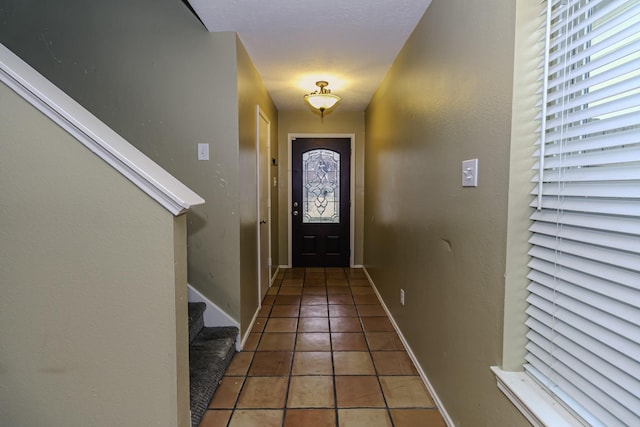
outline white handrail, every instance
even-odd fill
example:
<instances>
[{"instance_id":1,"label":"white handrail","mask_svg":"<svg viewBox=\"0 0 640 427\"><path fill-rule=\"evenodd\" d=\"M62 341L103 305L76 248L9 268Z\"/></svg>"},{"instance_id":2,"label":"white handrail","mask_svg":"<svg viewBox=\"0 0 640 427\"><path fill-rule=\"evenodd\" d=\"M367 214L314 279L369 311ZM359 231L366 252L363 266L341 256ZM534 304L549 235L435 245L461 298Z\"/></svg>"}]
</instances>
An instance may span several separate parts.
<instances>
[{"instance_id":1,"label":"white handrail","mask_svg":"<svg viewBox=\"0 0 640 427\"><path fill-rule=\"evenodd\" d=\"M87 110L62 91L0 43L0 80L40 111L51 119L93 152L118 171L173 214L178 215L206 201L146 156Z\"/></svg>"}]
</instances>

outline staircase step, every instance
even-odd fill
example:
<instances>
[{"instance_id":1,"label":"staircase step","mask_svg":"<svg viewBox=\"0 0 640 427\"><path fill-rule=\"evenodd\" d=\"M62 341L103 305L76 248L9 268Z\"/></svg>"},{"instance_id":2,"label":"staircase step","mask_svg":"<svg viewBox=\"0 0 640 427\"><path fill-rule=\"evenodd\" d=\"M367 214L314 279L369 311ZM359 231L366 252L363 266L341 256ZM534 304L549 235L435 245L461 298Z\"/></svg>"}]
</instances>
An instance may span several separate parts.
<instances>
[{"instance_id":1,"label":"staircase step","mask_svg":"<svg viewBox=\"0 0 640 427\"><path fill-rule=\"evenodd\" d=\"M192 426L197 427L213 396L235 352L235 346L238 330L234 327L204 327L191 344L189 357L190 371L190 395L192 419Z\"/></svg>"},{"instance_id":2,"label":"staircase step","mask_svg":"<svg viewBox=\"0 0 640 427\"><path fill-rule=\"evenodd\" d=\"M191 301L188 305L188 315L189 337L190 344L200 332L204 326L203 314L206 308L206 304L202 302L191 303Z\"/></svg>"}]
</instances>

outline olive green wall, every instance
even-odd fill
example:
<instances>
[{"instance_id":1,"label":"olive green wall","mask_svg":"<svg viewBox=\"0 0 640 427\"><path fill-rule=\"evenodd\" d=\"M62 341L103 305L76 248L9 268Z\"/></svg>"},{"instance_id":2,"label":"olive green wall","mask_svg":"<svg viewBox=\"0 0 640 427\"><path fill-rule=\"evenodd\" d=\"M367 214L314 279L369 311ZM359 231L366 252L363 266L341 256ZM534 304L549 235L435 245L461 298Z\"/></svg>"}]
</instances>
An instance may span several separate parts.
<instances>
[{"instance_id":1,"label":"olive green wall","mask_svg":"<svg viewBox=\"0 0 640 427\"><path fill-rule=\"evenodd\" d=\"M190 426L189 410L186 293L185 216L177 218L0 82L0 263L0 424L4 426L85 426Z\"/></svg>"},{"instance_id":2,"label":"olive green wall","mask_svg":"<svg viewBox=\"0 0 640 427\"><path fill-rule=\"evenodd\" d=\"M289 177L289 160L288 155L289 134L355 134L355 162L351 165L355 170L355 192L352 196L352 200L355 204L355 229L353 254L355 265L362 265L363 257L363 224L364 202L364 171L365 129L364 113L360 112L341 111L339 105L333 112L329 114L321 121L320 117L309 110L301 111L281 111L279 115L278 136L278 169L279 213L279 260L281 265L288 265L289 238L288 217L291 211L288 205Z\"/></svg>"},{"instance_id":3,"label":"olive green wall","mask_svg":"<svg viewBox=\"0 0 640 427\"><path fill-rule=\"evenodd\" d=\"M257 225L259 220L257 214L257 151L256 147L257 129L257 105L271 121L270 131L271 149L273 158L277 156L277 128L278 112L263 84L261 78L241 42L237 39L238 94L240 165L240 216L241 284L241 327L243 335L249 327L259 305L258 286L258 252ZM277 228L277 221L272 221L272 248L277 248L278 241ZM272 218L277 218L277 204L272 204ZM272 196L277 199L277 189L271 186ZM272 256L277 263L277 252L272 249Z\"/></svg>"},{"instance_id":4,"label":"olive green wall","mask_svg":"<svg viewBox=\"0 0 640 427\"><path fill-rule=\"evenodd\" d=\"M523 426L529 424L498 389L489 367L501 364L507 224L507 205L514 54L515 2L502 1L434 0L397 58L366 111L364 264L450 416L457 426ZM479 158L478 188L461 188L461 161ZM399 305L400 288L406 291L406 306Z\"/></svg>"},{"instance_id":5,"label":"olive green wall","mask_svg":"<svg viewBox=\"0 0 640 427\"><path fill-rule=\"evenodd\" d=\"M241 221L246 221L252 207L241 196L241 186L251 186L247 170L240 170L241 156L254 138L255 120L249 117L259 101L271 114L273 129L277 130L277 118L270 100L254 70L245 72L250 68L234 33L209 33L182 2L174 0L116 0L105 2L70 0L51 2L40 0L8 0L0 8L0 41L130 142L204 198L207 203L194 209L188 216L189 283L238 321L249 306L241 304L241 265L252 267L256 257L251 253ZM197 143L210 143L210 161L197 161ZM249 277L242 277L242 290L249 286Z\"/></svg>"}]
</instances>

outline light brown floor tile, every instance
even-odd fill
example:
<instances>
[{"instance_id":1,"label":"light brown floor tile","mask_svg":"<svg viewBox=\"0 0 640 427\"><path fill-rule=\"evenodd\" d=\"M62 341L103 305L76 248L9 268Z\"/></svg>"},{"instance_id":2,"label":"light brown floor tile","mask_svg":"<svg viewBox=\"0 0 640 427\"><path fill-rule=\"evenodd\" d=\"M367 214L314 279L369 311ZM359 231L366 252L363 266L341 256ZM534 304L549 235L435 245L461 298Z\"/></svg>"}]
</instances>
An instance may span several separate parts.
<instances>
[{"instance_id":1,"label":"light brown floor tile","mask_svg":"<svg viewBox=\"0 0 640 427\"><path fill-rule=\"evenodd\" d=\"M281 287L302 287L303 283L303 279L301 278L284 278L282 282Z\"/></svg>"},{"instance_id":2,"label":"light brown floor tile","mask_svg":"<svg viewBox=\"0 0 640 427\"><path fill-rule=\"evenodd\" d=\"M335 375L375 375L375 371L369 352L359 351L345 351L341 352L334 352L333 354Z\"/></svg>"},{"instance_id":3,"label":"light brown floor tile","mask_svg":"<svg viewBox=\"0 0 640 427\"><path fill-rule=\"evenodd\" d=\"M305 279L304 284L305 287L325 287L326 283L325 279L320 278L318 279Z\"/></svg>"},{"instance_id":4,"label":"light brown floor tile","mask_svg":"<svg viewBox=\"0 0 640 427\"><path fill-rule=\"evenodd\" d=\"M260 333L250 333L247 338L245 343L243 347L243 351L254 351L257 347L257 346L262 334Z\"/></svg>"},{"instance_id":5,"label":"light brown floor tile","mask_svg":"<svg viewBox=\"0 0 640 427\"><path fill-rule=\"evenodd\" d=\"M296 351L294 355L292 370L292 375L333 375L332 357L331 352L314 352Z\"/></svg>"},{"instance_id":6,"label":"light brown floor tile","mask_svg":"<svg viewBox=\"0 0 640 427\"><path fill-rule=\"evenodd\" d=\"M198 427L226 427L229 419L231 417L232 411L230 410L207 410L204 414Z\"/></svg>"},{"instance_id":7,"label":"light brown floor tile","mask_svg":"<svg viewBox=\"0 0 640 427\"><path fill-rule=\"evenodd\" d=\"M300 285L300 287L294 287L290 286L288 287L284 287L279 291L278 295L287 295L292 296L290 295L297 296L302 295L303 291L303 289Z\"/></svg>"},{"instance_id":8,"label":"light brown floor tile","mask_svg":"<svg viewBox=\"0 0 640 427\"><path fill-rule=\"evenodd\" d=\"M310 279L326 278L325 277L325 268L323 267L306 267L305 276L305 280Z\"/></svg>"},{"instance_id":9,"label":"light brown floor tile","mask_svg":"<svg viewBox=\"0 0 640 427\"><path fill-rule=\"evenodd\" d=\"M336 427L336 412L332 409L288 409L285 416L285 422L284 427Z\"/></svg>"},{"instance_id":10,"label":"light brown floor tile","mask_svg":"<svg viewBox=\"0 0 640 427\"><path fill-rule=\"evenodd\" d=\"M298 317L299 313L299 306L295 305L274 305L270 317Z\"/></svg>"},{"instance_id":11,"label":"light brown floor tile","mask_svg":"<svg viewBox=\"0 0 640 427\"><path fill-rule=\"evenodd\" d=\"M295 338L296 333L264 333L261 339L257 349L259 351L292 351L294 346Z\"/></svg>"},{"instance_id":12,"label":"light brown floor tile","mask_svg":"<svg viewBox=\"0 0 640 427\"><path fill-rule=\"evenodd\" d=\"M288 381L288 377L247 377L237 404L237 408L282 408L284 407Z\"/></svg>"},{"instance_id":13,"label":"light brown floor tile","mask_svg":"<svg viewBox=\"0 0 640 427\"><path fill-rule=\"evenodd\" d=\"M356 310L355 305L352 304L348 305L329 305L329 317L357 317L358 315Z\"/></svg>"},{"instance_id":14,"label":"light brown floor tile","mask_svg":"<svg viewBox=\"0 0 640 427\"><path fill-rule=\"evenodd\" d=\"M331 333L332 347L333 351L367 351L368 349L366 341L363 333Z\"/></svg>"},{"instance_id":15,"label":"light brown floor tile","mask_svg":"<svg viewBox=\"0 0 640 427\"><path fill-rule=\"evenodd\" d=\"M335 379L337 405L339 408L358 407L384 407L385 403L376 376L336 376Z\"/></svg>"},{"instance_id":16,"label":"light brown floor tile","mask_svg":"<svg viewBox=\"0 0 640 427\"><path fill-rule=\"evenodd\" d=\"M325 296L313 295L303 295L301 302L302 305L326 305L327 303L327 299Z\"/></svg>"},{"instance_id":17,"label":"light brown floor tile","mask_svg":"<svg viewBox=\"0 0 640 427\"><path fill-rule=\"evenodd\" d=\"M329 408L334 406L334 389L332 376L293 376L290 380L290 385L287 404L287 408Z\"/></svg>"},{"instance_id":18,"label":"light brown floor tile","mask_svg":"<svg viewBox=\"0 0 640 427\"><path fill-rule=\"evenodd\" d=\"M373 317L386 316L386 313L380 304L375 304L373 305L357 305L356 307L358 311L360 316L365 317Z\"/></svg>"},{"instance_id":19,"label":"light brown floor tile","mask_svg":"<svg viewBox=\"0 0 640 427\"><path fill-rule=\"evenodd\" d=\"M329 304L348 304L353 305L354 301L352 296L348 294L345 294L341 295L330 295L328 296L328 300Z\"/></svg>"},{"instance_id":20,"label":"light brown floor tile","mask_svg":"<svg viewBox=\"0 0 640 427\"><path fill-rule=\"evenodd\" d=\"M345 279L327 279L326 284L327 282L327 286L340 287L347 287L349 286L349 282Z\"/></svg>"},{"instance_id":21,"label":"light brown floor tile","mask_svg":"<svg viewBox=\"0 0 640 427\"><path fill-rule=\"evenodd\" d=\"M328 286L327 289L327 294L330 295L351 295L351 291L349 287L347 286Z\"/></svg>"},{"instance_id":22,"label":"light brown floor tile","mask_svg":"<svg viewBox=\"0 0 640 427\"><path fill-rule=\"evenodd\" d=\"M248 369L254 355L251 351L244 350L241 352L237 352L233 357L231 362L225 371L225 375L232 376L244 376L248 371Z\"/></svg>"},{"instance_id":23,"label":"light brown floor tile","mask_svg":"<svg viewBox=\"0 0 640 427\"><path fill-rule=\"evenodd\" d=\"M434 407L434 403L424 384L419 376L380 376L380 382L389 408L430 408Z\"/></svg>"},{"instance_id":24,"label":"light brown floor tile","mask_svg":"<svg viewBox=\"0 0 640 427\"><path fill-rule=\"evenodd\" d=\"M289 295L278 295L275 301L275 305L298 305L300 304L301 296Z\"/></svg>"},{"instance_id":25,"label":"light brown floor tile","mask_svg":"<svg viewBox=\"0 0 640 427\"><path fill-rule=\"evenodd\" d=\"M255 426L266 427L281 427L284 413L284 410L235 410L228 427L251 427Z\"/></svg>"},{"instance_id":26,"label":"light brown floor tile","mask_svg":"<svg viewBox=\"0 0 640 427\"><path fill-rule=\"evenodd\" d=\"M353 297L356 304L378 304L380 303L376 295L374 294L354 294Z\"/></svg>"},{"instance_id":27,"label":"light brown floor tile","mask_svg":"<svg viewBox=\"0 0 640 427\"><path fill-rule=\"evenodd\" d=\"M391 427L392 425L386 409L338 409L339 427Z\"/></svg>"},{"instance_id":28,"label":"light brown floor tile","mask_svg":"<svg viewBox=\"0 0 640 427\"><path fill-rule=\"evenodd\" d=\"M340 267L327 267L329 268L325 268L324 272L327 277L328 280L328 278L337 279L344 279L348 278L344 271L344 268Z\"/></svg>"},{"instance_id":29,"label":"light brown floor tile","mask_svg":"<svg viewBox=\"0 0 640 427\"><path fill-rule=\"evenodd\" d=\"M267 304L263 305L262 306L259 311L257 316L255 317L268 317L270 313L272 306L273 305L265 305Z\"/></svg>"},{"instance_id":30,"label":"light brown floor tile","mask_svg":"<svg viewBox=\"0 0 640 427\"><path fill-rule=\"evenodd\" d=\"M392 409L390 411L395 427L447 427L439 411L435 409Z\"/></svg>"},{"instance_id":31,"label":"light brown floor tile","mask_svg":"<svg viewBox=\"0 0 640 427\"><path fill-rule=\"evenodd\" d=\"M359 318L347 317L330 317L330 327L332 332L361 332L362 330Z\"/></svg>"},{"instance_id":32,"label":"light brown floor tile","mask_svg":"<svg viewBox=\"0 0 640 427\"><path fill-rule=\"evenodd\" d=\"M362 319L363 329L367 332L374 332L395 331L394 327L387 317L363 317Z\"/></svg>"},{"instance_id":33,"label":"light brown floor tile","mask_svg":"<svg viewBox=\"0 0 640 427\"><path fill-rule=\"evenodd\" d=\"M275 300L275 296L273 295L268 295L266 296L265 296L262 302L263 305L273 305L273 304Z\"/></svg>"},{"instance_id":34,"label":"light brown floor tile","mask_svg":"<svg viewBox=\"0 0 640 427\"><path fill-rule=\"evenodd\" d=\"M300 311L300 317L328 317L328 310L326 305L304 305L306 306L301 306Z\"/></svg>"},{"instance_id":35,"label":"light brown floor tile","mask_svg":"<svg viewBox=\"0 0 640 427\"><path fill-rule=\"evenodd\" d=\"M405 350L398 336L395 332L364 332L369 345L370 351L393 350Z\"/></svg>"},{"instance_id":36,"label":"light brown floor tile","mask_svg":"<svg viewBox=\"0 0 640 427\"><path fill-rule=\"evenodd\" d=\"M280 351L260 351L255 354L253 361L249 370L248 375L253 376L258 376L277 375L281 376L285 375L289 375L293 356L293 352L289 351L282 352Z\"/></svg>"},{"instance_id":37,"label":"light brown floor tile","mask_svg":"<svg viewBox=\"0 0 640 427\"><path fill-rule=\"evenodd\" d=\"M209 405L209 408L216 408L220 409L227 408L231 409L234 407L244 381L244 377L225 376L221 380Z\"/></svg>"},{"instance_id":38,"label":"light brown floor tile","mask_svg":"<svg viewBox=\"0 0 640 427\"><path fill-rule=\"evenodd\" d=\"M265 328L265 332L296 332L297 328L297 318L278 318L270 317L267 323Z\"/></svg>"},{"instance_id":39,"label":"light brown floor tile","mask_svg":"<svg viewBox=\"0 0 640 427\"><path fill-rule=\"evenodd\" d=\"M350 278L362 278L366 279L366 276L363 269L361 268L351 268L345 270L346 275Z\"/></svg>"},{"instance_id":40,"label":"light brown floor tile","mask_svg":"<svg viewBox=\"0 0 640 427\"><path fill-rule=\"evenodd\" d=\"M278 287L272 287L267 291L267 295L274 296L278 294L280 288Z\"/></svg>"},{"instance_id":41,"label":"light brown floor tile","mask_svg":"<svg viewBox=\"0 0 640 427\"><path fill-rule=\"evenodd\" d=\"M351 287L367 286L371 286L369 282L366 278L354 277L353 278L349 278L349 283Z\"/></svg>"},{"instance_id":42,"label":"light brown floor tile","mask_svg":"<svg viewBox=\"0 0 640 427\"><path fill-rule=\"evenodd\" d=\"M307 288L303 288L303 295L315 295L326 296L327 292L326 288L322 287L305 287Z\"/></svg>"},{"instance_id":43,"label":"light brown floor tile","mask_svg":"<svg viewBox=\"0 0 640 427\"><path fill-rule=\"evenodd\" d=\"M329 332L329 325L328 318L324 317L319 318L300 318L298 322L298 332Z\"/></svg>"},{"instance_id":44,"label":"light brown floor tile","mask_svg":"<svg viewBox=\"0 0 640 427\"><path fill-rule=\"evenodd\" d=\"M296 348L295 346L296 351L331 351L330 334L328 333L298 333L297 335Z\"/></svg>"},{"instance_id":45,"label":"light brown floor tile","mask_svg":"<svg viewBox=\"0 0 640 427\"><path fill-rule=\"evenodd\" d=\"M265 326L268 319L269 318L265 318L257 317L253 325L251 332L255 333L259 333L263 332Z\"/></svg>"},{"instance_id":46,"label":"light brown floor tile","mask_svg":"<svg viewBox=\"0 0 640 427\"><path fill-rule=\"evenodd\" d=\"M406 351L374 351L371 353L378 375L419 375L413 363L409 357Z\"/></svg>"},{"instance_id":47,"label":"light brown floor tile","mask_svg":"<svg viewBox=\"0 0 640 427\"><path fill-rule=\"evenodd\" d=\"M359 286L355 287L351 287L351 293L354 295L366 295L375 294L375 293L372 287Z\"/></svg>"}]
</instances>

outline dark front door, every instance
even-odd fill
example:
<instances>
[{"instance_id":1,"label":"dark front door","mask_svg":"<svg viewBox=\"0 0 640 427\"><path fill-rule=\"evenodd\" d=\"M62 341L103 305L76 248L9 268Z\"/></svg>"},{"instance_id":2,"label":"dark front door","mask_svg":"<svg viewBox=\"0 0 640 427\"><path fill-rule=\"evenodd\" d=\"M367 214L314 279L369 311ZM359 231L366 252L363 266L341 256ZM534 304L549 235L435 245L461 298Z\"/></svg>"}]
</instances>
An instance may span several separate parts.
<instances>
[{"instance_id":1,"label":"dark front door","mask_svg":"<svg viewBox=\"0 0 640 427\"><path fill-rule=\"evenodd\" d=\"M292 143L292 261L294 267L348 267L350 255L350 138L296 138Z\"/></svg>"}]
</instances>

